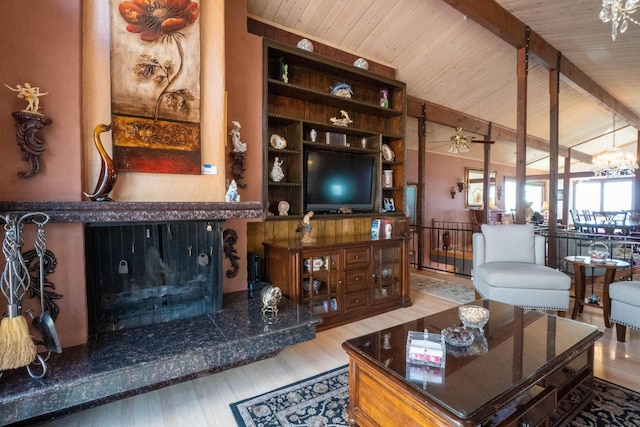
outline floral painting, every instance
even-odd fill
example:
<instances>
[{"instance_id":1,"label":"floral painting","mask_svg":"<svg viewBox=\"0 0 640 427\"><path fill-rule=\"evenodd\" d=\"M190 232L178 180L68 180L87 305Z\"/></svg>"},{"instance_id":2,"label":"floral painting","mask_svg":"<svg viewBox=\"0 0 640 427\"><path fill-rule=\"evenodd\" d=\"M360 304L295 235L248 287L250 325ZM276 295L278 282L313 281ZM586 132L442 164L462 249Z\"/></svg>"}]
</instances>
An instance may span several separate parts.
<instances>
[{"instance_id":1,"label":"floral painting","mask_svg":"<svg viewBox=\"0 0 640 427\"><path fill-rule=\"evenodd\" d=\"M201 161L200 124L200 42L199 5L197 1L181 0L111 0L111 101L112 107L114 159L118 171L199 174Z\"/></svg>"}]
</instances>

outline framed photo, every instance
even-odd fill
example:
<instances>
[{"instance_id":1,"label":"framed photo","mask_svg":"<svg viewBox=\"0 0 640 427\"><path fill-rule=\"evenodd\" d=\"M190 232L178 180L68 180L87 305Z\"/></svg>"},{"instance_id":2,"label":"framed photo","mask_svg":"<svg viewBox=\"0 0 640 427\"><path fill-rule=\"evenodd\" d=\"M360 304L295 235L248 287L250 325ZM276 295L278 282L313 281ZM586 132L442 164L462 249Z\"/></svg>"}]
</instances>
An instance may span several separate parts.
<instances>
[{"instance_id":1,"label":"framed photo","mask_svg":"<svg viewBox=\"0 0 640 427\"><path fill-rule=\"evenodd\" d=\"M395 206L393 198L384 198L384 207L385 211L390 212L395 212Z\"/></svg>"},{"instance_id":2,"label":"framed photo","mask_svg":"<svg viewBox=\"0 0 640 427\"><path fill-rule=\"evenodd\" d=\"M558 189L557 192L557 201L563 201L564 190L562 189Z\"/></svg>"}]
</instances>

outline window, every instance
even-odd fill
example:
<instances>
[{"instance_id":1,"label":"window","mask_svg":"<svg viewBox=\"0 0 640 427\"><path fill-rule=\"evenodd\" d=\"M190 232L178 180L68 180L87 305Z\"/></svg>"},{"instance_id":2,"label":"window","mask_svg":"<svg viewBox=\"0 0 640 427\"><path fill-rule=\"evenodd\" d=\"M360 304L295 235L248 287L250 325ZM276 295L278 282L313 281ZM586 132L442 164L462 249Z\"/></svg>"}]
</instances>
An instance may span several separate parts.
<instances>
[{"instance_id":1,"label":"window","mask_svg":"<svg viewBox=\"0 0 640 427\"><path fill-rule=\"evenodd\" d=\"M575 181L574 208L578 210L601 211L611 211L632 210L631 202L633 187L633 181L629 179L621 180L607 180Z\"/></svg>"},{"instance_id":2,"label":"window","mask_svg":"<svg viewBox=\"0 0 640 427\"><path fill-rule=\"evenodd\" d=\"M525 200L528 202L532 202L531 208L535 211L540 211L545 200L544 192L545 188L543 183L525 183ZM504 205L507 211L516 209L516 180L512 178L505 178Z\"/></svg>"}]
</instances>

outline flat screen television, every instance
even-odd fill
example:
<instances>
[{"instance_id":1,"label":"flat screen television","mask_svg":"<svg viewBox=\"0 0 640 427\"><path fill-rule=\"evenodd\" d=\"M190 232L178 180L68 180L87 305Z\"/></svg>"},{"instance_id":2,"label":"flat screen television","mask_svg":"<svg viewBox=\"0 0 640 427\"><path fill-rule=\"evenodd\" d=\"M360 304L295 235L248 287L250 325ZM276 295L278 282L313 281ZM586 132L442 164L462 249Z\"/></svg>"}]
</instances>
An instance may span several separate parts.
<instances>
[{"instance_id":1,"label":"flat screen television","mask_svg":"<svg viewBox=\"0 0 640 427\"><path fill-rule=\"evenodd\" d=\"M377 159L370 155L343 153L307 148L304 153L305 158L304 167L304 205L306 211L312 210L316 212L336 212L343 206L349 207L355 212L370 212L374 211L376 195Z\"/></svg>"}]
</instances>

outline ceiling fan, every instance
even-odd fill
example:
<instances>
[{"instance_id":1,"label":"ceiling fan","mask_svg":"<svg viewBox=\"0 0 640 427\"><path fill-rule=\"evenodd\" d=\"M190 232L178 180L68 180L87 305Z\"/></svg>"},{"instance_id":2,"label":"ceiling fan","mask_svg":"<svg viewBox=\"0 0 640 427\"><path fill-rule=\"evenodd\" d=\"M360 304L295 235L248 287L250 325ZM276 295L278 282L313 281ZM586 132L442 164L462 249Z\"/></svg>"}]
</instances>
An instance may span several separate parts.
<instances>
[{"instance_id":1,"label":"ceiling fan","mask_svg":"<svg viewBox=\"0 0 640 427\"><path fill-rule=\"evenodd\" d=\"M496 141L477 140L465 135L461 132L464 130L460 127L456 127L456 134L450 137L448 142L443 141L435 143L445 143L449 144L447 151L452 154L465 153L470 151L469 143L490 143L492 144Z\"/></svg>"}]
</instances>

